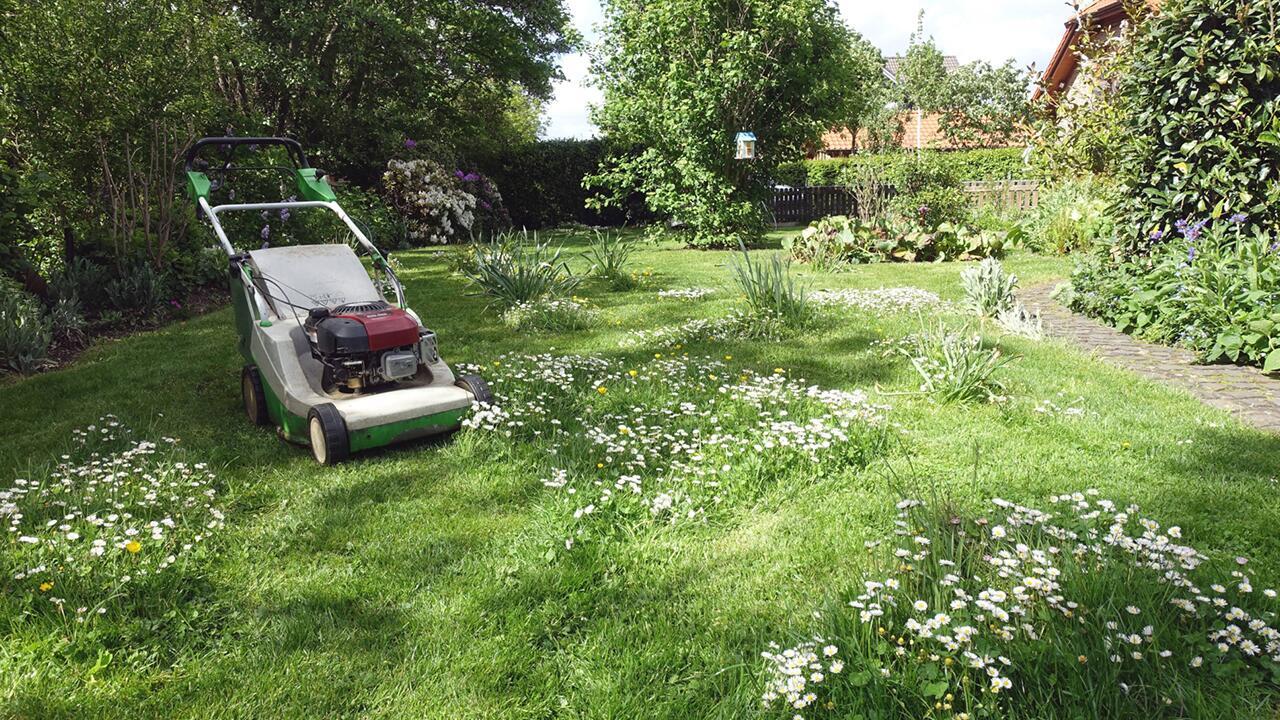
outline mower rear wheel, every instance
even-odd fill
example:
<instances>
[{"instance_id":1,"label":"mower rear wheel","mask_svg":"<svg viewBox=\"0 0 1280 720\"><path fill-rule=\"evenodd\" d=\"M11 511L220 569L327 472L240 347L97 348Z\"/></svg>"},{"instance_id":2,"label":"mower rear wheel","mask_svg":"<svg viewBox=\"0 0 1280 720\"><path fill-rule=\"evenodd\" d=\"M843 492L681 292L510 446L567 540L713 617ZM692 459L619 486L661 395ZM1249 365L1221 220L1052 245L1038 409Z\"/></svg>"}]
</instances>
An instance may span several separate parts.
<instances>
[{"instance_id":1,"label":"mower rear wheel","mask_svg":"<svg viewBox=\"0 0 1280 720\"><path fill-rule=\"evenodd\" d=\"M252 365L246 365L242 371L242 398L244 410L251 423L258 426L263 426L269 424L269 418L264 390L260 374L257 368Z\"/></svg>"},{"instance_id":2,"label":"mower rear wheel","mask_svg":"<svg viewBox=\"0 0 1280 720\"><path fill-rule=\"evenodd\" d=\"M312 408L309 413L308 420L309 435L312 454L316 461L324 465L333 465L346 459L349 455L349 439L347 427L340 413L332 403L326 403Z\"/></svg>"},{"instance_id":3,"label":"mower rear wheel","mask_svg":"<svg viewBox=\"0 0 1280 720\"><path fill-rule=\"evenodd\" d=\"M456 380L455 385L467 391L472 394L477 402L489 404L493 402L494 398L490 388L486 381L478 375L462 375Z\"/></svg>"}]
</instances>

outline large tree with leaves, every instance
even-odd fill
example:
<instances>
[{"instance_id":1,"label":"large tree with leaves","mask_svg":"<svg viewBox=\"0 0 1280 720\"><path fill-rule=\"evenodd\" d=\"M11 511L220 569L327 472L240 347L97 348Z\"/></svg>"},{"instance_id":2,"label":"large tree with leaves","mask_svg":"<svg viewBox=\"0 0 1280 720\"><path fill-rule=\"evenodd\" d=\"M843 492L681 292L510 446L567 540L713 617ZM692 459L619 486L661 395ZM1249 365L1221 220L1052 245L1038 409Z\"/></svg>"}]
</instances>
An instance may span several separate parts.
<instances>
[{"instance_id":1,"label":"large tree with leaves","mask_svg":"<svg viewBox=\"0 0 1280 720\"><path fill-rule=\"evenodd\" d=\"M826 129L846 119L850 97L867 83L851 53L851 35L831 3L817 0L606 0L606 25L592 65L605 99L593 117L607 139L625 151L606 161L590 183L607 191L606 197L620 201L633 191L642 192L652 210L687 224L695 244L725 246L756 239L764 228L766 180L780 162L794 159ZM737 131L752 131L757 139L757 157L751 161L734 160L734 138Z\"/></svg>"}]
</instances>

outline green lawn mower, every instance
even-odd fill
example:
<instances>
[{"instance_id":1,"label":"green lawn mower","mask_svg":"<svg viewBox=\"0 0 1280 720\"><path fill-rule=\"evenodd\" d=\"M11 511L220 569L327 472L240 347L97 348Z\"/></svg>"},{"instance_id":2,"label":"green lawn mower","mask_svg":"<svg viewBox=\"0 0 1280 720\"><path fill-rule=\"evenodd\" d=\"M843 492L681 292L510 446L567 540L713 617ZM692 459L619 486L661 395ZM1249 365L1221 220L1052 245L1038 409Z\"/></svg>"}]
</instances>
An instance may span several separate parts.
<instances>
[{"instance_id":1,"label":"green lawn mower","mask_svg":"<svg viewBox=\"0 0 1280 720\"><path fill-rule=\"evenodd\" d=\"M189 195L229 259L229 277L239 350L245 361L241 381L243 407L250 421L258 425L274 424L283 438L296 444L309 445L316 460L324 465L342 461L354 452L455 430L473 403L493 400L486 382L474 375L456 377L438 353L436 337L406 305L403 287L384 257L340 206L322 171L310 167L299 143L287 138L214 137L197 140L187 152L185 167ZM237 252L218 216L240 212L264 213L318 208L335 213L367 256L371 271L348 244L289 245ZM229 174L247 170L284 172L296 183L299 200L210 205L210 194ZM247 146L259 150L282 146L289 157L290 167L242 167L231 162L236 149ZM213 166L199 154L211 147L221 156L221 167Z\"/></svg>"}]
</instances>

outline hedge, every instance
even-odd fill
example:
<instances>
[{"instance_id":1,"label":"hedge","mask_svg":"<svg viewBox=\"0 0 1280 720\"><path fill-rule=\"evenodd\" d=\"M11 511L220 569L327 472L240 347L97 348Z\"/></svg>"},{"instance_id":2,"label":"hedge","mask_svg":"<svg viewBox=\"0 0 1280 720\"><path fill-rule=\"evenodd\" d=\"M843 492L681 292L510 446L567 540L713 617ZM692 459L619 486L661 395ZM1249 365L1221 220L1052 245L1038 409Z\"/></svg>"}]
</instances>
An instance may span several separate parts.
<instances>
[{"instance_id":1,"label":"hedge","mask_svg":"<svg viewBox=\"0 0 1280 720\"><path fill-rule=\"evenodd\" d=\"M624 209L611 208L601 211L587 210L585 203L591 193L582 187L582 178L596 171L607 148L602 140L548 140L508 148L493 156L474 158L476 166L496 184L515 227L532 229L549 228L573 223L596 226L618 226L650 219L641 199L636 198Z\"/></svg>"},{"instance_id":2,"label":"hedge","mask_svg":"<svg viewBox=\"0 0 1280 720\"><path fill-rule=\"evenodd\" d=\"M777 183L795 186L824 186L845 184L844 179L852 168L873 166L886 175L894 175L902 164L915 156L914 152L893 152L889 153L864 154L841 158L813 159L786 164L780 167ZM1000 148L954 151L925 151L939 162L951 167L960 181L993 180L1030 177L1032 172L1023 161L1023 148Z\"/></svg>"}]
</instances>

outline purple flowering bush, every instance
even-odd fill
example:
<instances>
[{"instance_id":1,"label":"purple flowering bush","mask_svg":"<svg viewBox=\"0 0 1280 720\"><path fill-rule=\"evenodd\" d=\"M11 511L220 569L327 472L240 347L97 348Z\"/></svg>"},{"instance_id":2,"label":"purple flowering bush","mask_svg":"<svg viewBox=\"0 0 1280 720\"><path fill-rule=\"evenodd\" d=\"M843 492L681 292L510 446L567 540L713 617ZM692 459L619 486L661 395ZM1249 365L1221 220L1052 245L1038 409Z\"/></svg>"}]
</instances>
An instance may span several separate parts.
<instances>
[{"instance_id":1,"label":"purple flowering bush","mask_svg":"<svg viewBox=\"0 0 1280 720\"><path fill-rule=\"evenodd\" d=\"M1119 260L1109 247L1081 258L1073 274L1069 302L1074 308L1149 340L1189 347L1205 362L1225 361L1262 366L1266 371L1280 371L1280 246L1275 237L1259 231L1250 232L1248 218L1242 212L1218 219L1186 218L1176 221L1171 232L1155 231L1147 237L1148 251Z\"/></svg>"},{"instance_id":2,"label":"purple flowering bush","mask_svg":"<svg viewBox=\"0 0 1280 720\"><path fill-rule=\"evenodd\" d=\"M414 244L444 244L468 238L476 219L477 198L464 188L461 176L448 171L437 162L427 159L391 160L383 177L384 192L389 202L406 221L408 239Z\"/></svg>"},{"instance_id":3,"label":"purple flowering bush","mask_svg":"<svg viewBox=\"0 0 1280 720\"><path fill-rule=\"evenodd\" d=\"M511 219L503 202L503 198L496 185L491 179L477 171L464 171L460 169L453 172L464 190L475 198L473 231L490 234L511 228Z\"/></svg>"}]
</instances>

